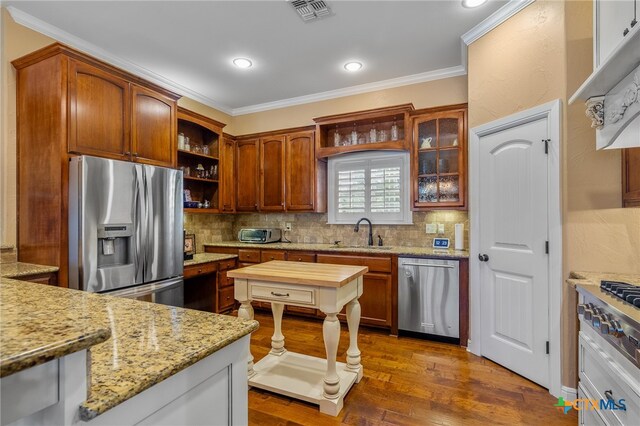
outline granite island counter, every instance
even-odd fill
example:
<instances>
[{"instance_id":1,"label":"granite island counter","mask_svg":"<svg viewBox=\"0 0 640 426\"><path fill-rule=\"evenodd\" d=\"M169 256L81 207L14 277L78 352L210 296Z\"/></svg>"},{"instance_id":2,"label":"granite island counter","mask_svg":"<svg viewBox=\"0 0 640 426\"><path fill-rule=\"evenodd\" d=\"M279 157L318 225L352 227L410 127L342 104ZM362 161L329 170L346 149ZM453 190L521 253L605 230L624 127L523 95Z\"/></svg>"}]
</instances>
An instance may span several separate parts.
<instances>
[{"instance_id":1,"label":"granite island counter","mask_svg":"<svg viewBox=\"0 0 640 426\"><path fill-rule=\"evenodd\" d=\"M53 403L43 407L35 406L39 411L29 418L32 424L70 424L90 421L91 424L136 423L151 416L174 416L175 421L183 424L198 420L197 409L205 409L207 418L213 413L246 422L247 392L245 354L249 344L249 334L259 326L256 322L220 315L2 278L0 282L0 305L2 320L0 327L0 362L3 390L3 425L35 412L26 410L11 418L4 404L12 399L7 396L17 391L15 384L21 374L32 374L38 368L49 368L49 376L57 378L60 371L60 391L46 400ZM213 395L224 404L200 398L185 399L184 395L198 387L198 394Z\"/></svg>"}]
</instances>

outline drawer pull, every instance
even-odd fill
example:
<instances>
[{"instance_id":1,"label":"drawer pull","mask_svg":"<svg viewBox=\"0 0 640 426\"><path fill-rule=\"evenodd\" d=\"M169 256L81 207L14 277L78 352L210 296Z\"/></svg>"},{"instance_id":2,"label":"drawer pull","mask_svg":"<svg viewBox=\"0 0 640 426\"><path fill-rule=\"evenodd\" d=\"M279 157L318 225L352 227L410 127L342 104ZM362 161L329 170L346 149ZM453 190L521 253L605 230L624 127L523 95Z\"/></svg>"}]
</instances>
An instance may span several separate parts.
<instances>
[{"instance_id":1,"label":"drawer pull","mask_svg":"<svg viewBox=\"0 0 640 426\"><path fill-rule=\"evenodd\" d=\"M274 260L274 257L272 256L271 255L270 260Z\"/></svg>"},{"instance_id":2,"label":"drawer pull","mask_svg":"<svg viewBox=\"0 0 640 426\"><path fill-rule=\"evenodd\" d=\"M626 411L626 406L623 404L618 404L614 398L612 392L612 390L608 390L603 393L608 401L612 402L613 406L618 410Z\"/></svg>"},{"instance_id":3,"label":"drawer pull","mask_svg":"<svg viewBox=\"0 0 640 426\"><path fill-rule=\"evenodd\" d=\"M202 269L198 269L198 273L202 273Z\"/></svg>"},{"instance_id":4,"label":"drawer pull","mask_svg":"<svg viewBox=\"0 0 640 426\"><path fill-rule=\"evenodd\" d=\"M271 294L272 295L278 297L288 297L290 296L289 293L284 294L282 293L277 293L272 291Z\"/></svg>"}]
</instances>

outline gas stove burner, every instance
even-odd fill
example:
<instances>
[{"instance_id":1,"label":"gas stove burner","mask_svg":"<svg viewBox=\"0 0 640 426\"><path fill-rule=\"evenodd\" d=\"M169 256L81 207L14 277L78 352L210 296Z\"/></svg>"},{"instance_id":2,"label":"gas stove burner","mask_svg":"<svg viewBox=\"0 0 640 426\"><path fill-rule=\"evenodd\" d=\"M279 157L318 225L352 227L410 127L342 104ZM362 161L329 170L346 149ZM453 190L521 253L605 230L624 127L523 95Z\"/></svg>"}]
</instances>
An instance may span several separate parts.
<instances>
[{"instance_id":1,"label":"gas stove burner","mask_svg":"<svg viewBox=\"0 0 640 426\"><path fill-rule=\"evenodd\" d=\"M640 309L640 287L629 283L614 281L602 280L601 283L600 288L612 296L628 303Z\"/></svg>"}]
</instances>

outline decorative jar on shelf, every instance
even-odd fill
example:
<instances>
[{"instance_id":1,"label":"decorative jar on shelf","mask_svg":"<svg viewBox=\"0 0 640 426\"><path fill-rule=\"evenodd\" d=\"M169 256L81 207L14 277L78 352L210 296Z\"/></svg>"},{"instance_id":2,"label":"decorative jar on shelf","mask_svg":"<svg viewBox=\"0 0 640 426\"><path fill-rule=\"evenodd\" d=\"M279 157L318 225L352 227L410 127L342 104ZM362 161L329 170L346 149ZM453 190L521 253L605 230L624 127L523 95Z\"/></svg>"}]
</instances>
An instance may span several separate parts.
<instances>
[{"instance_id":1,"label":"decorative jar on shelf","mask_svg":"<svg viewBox=\"0 0 640 426\"><path fill-rule=\"evenodd\" d=\"M183 133L179 133L178 136L178 149L183 150L185 149L185 137Z\"/></svg>"}]
</instances>

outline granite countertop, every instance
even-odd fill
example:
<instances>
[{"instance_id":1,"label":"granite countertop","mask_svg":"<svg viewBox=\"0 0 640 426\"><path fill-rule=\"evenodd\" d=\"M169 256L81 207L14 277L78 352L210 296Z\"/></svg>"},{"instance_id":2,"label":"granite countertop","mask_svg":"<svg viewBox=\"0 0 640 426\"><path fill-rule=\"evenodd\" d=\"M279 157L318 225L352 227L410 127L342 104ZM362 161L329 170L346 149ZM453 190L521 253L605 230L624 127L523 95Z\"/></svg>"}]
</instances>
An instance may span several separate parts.
<instances>
[{"instance_id":1,"label":"granite countertop","mask_svg":"<svg viewBox=\"0 0 640 426\"><path fill-rule=\"evenodd\" d=\"M10 263L4 263L0 264L0 276L6 278L17 278L25 276L49 273L57 272L59 268L55 266L49 266L18 262L12 262Z\"/></svg>"},{"instance_id":2,"label":"granite countertop","mask_svg":"<svg viewBox=\"0 0 640 426\"><path fill-rule=\"evenodd\" d=\"M207 263L227 260L237 258L237 255L229 254L207 253L199 253L194 255L193 259L184 261L184 267Z\"/></svg>"},{"instance_id":3,"label":"granite countertop","mask_svg":"<svg viewBox=\"0 0 640 426\"><path fill-rule=\"evenodd\" d=\"M3 375L13 373L48 360L90 347L89 397L80 407L80 420L88 421L257 329L259 323L233 317L186 309L39 284L18 281L2 278L0 282L2 321L0 325L0 350ZM38 347L50 357L46 358L33 350Z\"/></svg>"},{"instance_id":4,"label":"granite countertop","mask_svg":"<svg viewBox=\"0 0 640 426\"><path fill-rule=\"evenodd\" d=\"M259 244L245 243L237 241L225 241L219 242L204 243L204 246L219 247L245 248L268 249L293 250L316 251L343 253L389 254L415 256L453 258L468 258L469 254L468 250L438 249L434 249L430 247L392 246L385 246L381 248L364 246L354 246L326 244L286 243L277 243Z\"/></svg>"},{"instance_id":5,"label":"granite countertop","mask_svg":"<svg viewBox=\"0 0 640 426\"><path fill-rule=\"evenodd\" d=\"M4 278L0 278L0 310L2 318L0 325L0 378L78 351L89 348L108 339L111 334L108 326L103 323L95 323L86 309L86 297L89 293L65 291L55 287Z\"/></svg>"},{"instance_id":6,"label":"granite countertop","mask_svg":"<svg viewBox=\"0 0 640 426\"><path fill-rule=\"evenodd\" d=\"M611 273L589 272L576 272L572 271L566 282L573 287L577 285L587 285L600 286L600 280L606 280L625 282L640 286L640 274L627 274Z\"/></svg>"}]
</instances>

